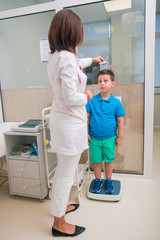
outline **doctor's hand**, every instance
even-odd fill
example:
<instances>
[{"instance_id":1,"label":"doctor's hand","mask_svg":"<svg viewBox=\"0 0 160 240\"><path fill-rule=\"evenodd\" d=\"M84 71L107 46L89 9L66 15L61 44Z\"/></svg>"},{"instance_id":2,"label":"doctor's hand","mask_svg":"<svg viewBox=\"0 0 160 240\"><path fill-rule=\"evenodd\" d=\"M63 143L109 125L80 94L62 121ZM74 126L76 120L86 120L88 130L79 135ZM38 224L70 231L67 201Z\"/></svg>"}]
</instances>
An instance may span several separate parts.
<instances>
[{"instance_id":1,"label":"doctor's hand","mask_svg":"<svg viewBox=\"0 0 160 240\"><path fill-rule=\"evenodd\" d=\"M88 145L90 143L91 139L89 133L88 136Z\"/></svg>"},{"instance_id":2,"label":"doctor's hand","mask_svg":"<svg viewBox=\"0 0 160 240\"><path fill-rule=\"evenodd\" d=\"M91 91L90 90L86 90L85 93L87 97L87 99L88 101L92 99L93 97L93 95Z\"/></svg>"},{"instance_id":3,"label":"doctor's hand","mask_svg":"<svg viewBox=\"0 0 160 240\"><path fill-rule=\"evenodd\" d=\"M100 63L106 61L100 56L96 56L98 57L92 58L92 62L95 62Z\"/></svg>"}]
</instances>

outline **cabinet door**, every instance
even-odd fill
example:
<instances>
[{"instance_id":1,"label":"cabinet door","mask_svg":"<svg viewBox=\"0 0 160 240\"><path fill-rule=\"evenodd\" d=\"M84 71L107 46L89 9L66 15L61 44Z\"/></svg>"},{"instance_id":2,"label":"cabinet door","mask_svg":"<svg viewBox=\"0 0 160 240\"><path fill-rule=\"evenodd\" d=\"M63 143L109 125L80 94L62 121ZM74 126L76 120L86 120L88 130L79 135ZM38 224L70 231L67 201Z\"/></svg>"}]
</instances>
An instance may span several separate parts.
<instances>
[{"instance_id":1,"label":"cabinet door","mask_svg":"<svg viewBox=\"0 0 160 240\"><path fill-rule=\"evenodd\" d=\"M9 172L10 176L13 176L27 178L36 179L40 179L39 170L39 164L38 162L30 161L14 160L9 160L8 163Z\"/></svg>"},{"instance_id":2,"label":"cabinet door","mask_svg":"<svg viewBox=\"0 0 160 240\"><path fill-rule=\"evenodd\" d=\"M15 177L11 177L10 179L11 185L11 189L10 189L12 194L34 197L41 197L42 195L41 191L41 187L40 180L35 179L23 178Z\"/></svg>"}]
</instances>

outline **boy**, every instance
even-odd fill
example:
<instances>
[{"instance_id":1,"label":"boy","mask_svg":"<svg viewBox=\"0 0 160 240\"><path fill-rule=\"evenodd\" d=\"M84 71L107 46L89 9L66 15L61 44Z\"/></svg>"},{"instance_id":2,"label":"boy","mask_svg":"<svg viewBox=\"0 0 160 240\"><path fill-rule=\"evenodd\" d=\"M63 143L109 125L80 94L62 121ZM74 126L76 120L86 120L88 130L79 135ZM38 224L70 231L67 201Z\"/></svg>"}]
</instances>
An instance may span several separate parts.
<instances>
[{"instance_id":1,"label":"boy","mask_svg":"<svg viewBox=\"0 0 160 240\"><path fill-rule=\"evenodd\" d=\"M116 146L120 146L123 142L124 128L124 120L125 112L123 107L120 101L111 94L111 89L115 86L114 77L114 73L110 70L100 70L97 75L98 79L98 84L100 92L99 94L95 96L89 101L86 106L88 121L88 132L89 146L91 157L91 162L93 163L93 167L95 176L92 192L96 193L100 192L102 184L101 175L102 162L104 159L105 165L105 170L106 178L104 187L106 192L110 194L114 192L114 189L111 178L114 164L114 151ZM118 136L117 133L117 126L118 128Z\"/></svg>"}]
</instances>

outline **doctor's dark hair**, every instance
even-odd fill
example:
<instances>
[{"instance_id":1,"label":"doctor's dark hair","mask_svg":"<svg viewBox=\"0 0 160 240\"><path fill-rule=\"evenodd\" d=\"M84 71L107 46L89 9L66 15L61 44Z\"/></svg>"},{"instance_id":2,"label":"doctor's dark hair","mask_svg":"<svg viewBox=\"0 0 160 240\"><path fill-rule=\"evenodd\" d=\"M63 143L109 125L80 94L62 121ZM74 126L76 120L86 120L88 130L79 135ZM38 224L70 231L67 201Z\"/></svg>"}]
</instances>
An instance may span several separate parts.
<instances>
[{"instance_id":1,"label":"doctor's dark hair","mask_svg":"<svg viewBox=\"0 0 160 240\"><path fill-rule=\"evenodd\" d=\"M83 26L81 21L78 15L75 14L72 10L68 9L63 9L56 13L53 18L50 25L48 35L48 39L51 52L52 54L56 51L66 50L75 54L76 54L76 47L81 45L83 41Z\"/></svg>"},{"instance_id":2,"label":"doctor's dark hair","mask_svg":"<svg viewBox=\"0 0 160 240\"><path fill-rule=\"evenodd\" d=\"M104 70L99 71L97 75L97 79L100 75L109 75L111 79L111 81L114 81L114 78L115 76L112 70L108 70L104 69Z\"/></svg>"}]
</instances>

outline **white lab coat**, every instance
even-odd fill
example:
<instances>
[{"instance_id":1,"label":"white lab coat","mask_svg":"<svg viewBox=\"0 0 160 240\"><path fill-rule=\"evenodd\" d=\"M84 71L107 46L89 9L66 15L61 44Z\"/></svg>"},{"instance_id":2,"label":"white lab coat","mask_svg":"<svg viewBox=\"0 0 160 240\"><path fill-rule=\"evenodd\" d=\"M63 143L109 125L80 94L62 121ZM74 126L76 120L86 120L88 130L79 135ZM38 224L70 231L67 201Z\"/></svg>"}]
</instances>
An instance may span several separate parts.
<instances>
[{"instance_id":1,"label":"white lab coat","mask_svg":"<svg viewBox=\"0 0 160 240\"><path fill-rule=\"evenodd\" d=\"M85 106L87 102L87 98L84 93L86 85L87 78L85 74L81 71L79 67L84 68L91 65L92 61L91 58L82 59L78 60L73 54L64 50L50 55L48 64L47 68L49 80L54 91L54 95L52 107L50 115L50 122L51 144L53 150L58 153L65 155L76 155L81 153L88 147L87 128L87 116Z\"/></svg>"}]
</instances>

